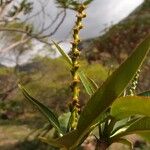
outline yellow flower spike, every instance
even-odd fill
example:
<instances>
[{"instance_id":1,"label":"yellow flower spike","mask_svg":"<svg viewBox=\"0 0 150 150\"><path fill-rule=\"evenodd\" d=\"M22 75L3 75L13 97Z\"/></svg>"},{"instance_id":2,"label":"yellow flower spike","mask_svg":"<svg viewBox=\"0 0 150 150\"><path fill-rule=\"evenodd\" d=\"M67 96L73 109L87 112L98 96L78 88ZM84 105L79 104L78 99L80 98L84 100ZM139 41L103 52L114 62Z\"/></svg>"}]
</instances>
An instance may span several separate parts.
<instances>
[{"instance_id":1,"label":"yellow flower spike","mask_svg":"<svg viewBox=\"0 0 150 150\"><path fill-rule=\"evenodd\" d=\"M71 119L71 123L70 130L72 130L76 129L77 124L79 116L80 111L79 96L80 89L78 83L80 82L79 78L78 73L77 73L80 66L78 60L79 60L80 52L78 49L78 45L80 41L79 32L83 27L82 23L82 19L86 17L86 14L83 12L86 7L85 5L81 4L78 8L77 10L78 14L76 15L77 19L75 23L75 25L73 29L73 42L71 42L72 46L72 52L71 56L72 62L72 67L71 72L73 80L71 85L71 89L73 94L72 95L72 101L70 105L71 109L71 115L72 113Z\"/></svg>"}]
</instances>

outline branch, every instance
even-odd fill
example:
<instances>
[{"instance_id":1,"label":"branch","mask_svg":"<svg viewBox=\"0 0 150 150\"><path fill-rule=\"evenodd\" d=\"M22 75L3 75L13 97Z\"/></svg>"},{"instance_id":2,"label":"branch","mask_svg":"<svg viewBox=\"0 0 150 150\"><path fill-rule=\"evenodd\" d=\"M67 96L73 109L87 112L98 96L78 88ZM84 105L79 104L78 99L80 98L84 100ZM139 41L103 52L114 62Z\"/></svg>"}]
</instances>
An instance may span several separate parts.
<instances>
[{"instance_id":1,"label":"branch","mask_svg":"<svg viewBox=\"0 0 150 150\"><path fill-rule=\"evenodd\" d=\"M41 37L42 38L50 37L55 34L64 21L66 17L66 10L64 8L63 13L64 13L62 18L59 23L54 30L50 33L46 35Z\"/></svg>"},{"instance_id":2,"label":"branch","mask_svg":"<svg viewBox=\"0 0 150 150\"><path fill-rule=\"evenodd\" d=\"M24 39L20 41L18 41L3 49L0 49L0 51L8 51L22 44L24 44L30 40L30 38L25 38L27 39Z\"/></svg>"},{"instance_id":3,"label":"branch","mask_svg":"<svg viewBox=\"0 0 150 150\"><path fill-rule=\"evenodd\" d=\"M11 32L16 32L24 34L28 34L28 35L30 34L26 31L21 29L13 28L9 28L3 27L5 28L1 27L0 30L0 31Z\"/></svg>"},{"instance_id":4,"label":"branch","mask_svg":"<svg viewBox=\"0 0 150 150\"><path fill-rule=\"evenodd\" d=\"M38 34L42 34L43 33L47 30L51 28L56 22L59 18L62 13L64 13L64 9L63 11L61 11L56 15L55 19L52 20L52 21L47 27L43 28L42 29Z\"/></svg>"}]
</instances>

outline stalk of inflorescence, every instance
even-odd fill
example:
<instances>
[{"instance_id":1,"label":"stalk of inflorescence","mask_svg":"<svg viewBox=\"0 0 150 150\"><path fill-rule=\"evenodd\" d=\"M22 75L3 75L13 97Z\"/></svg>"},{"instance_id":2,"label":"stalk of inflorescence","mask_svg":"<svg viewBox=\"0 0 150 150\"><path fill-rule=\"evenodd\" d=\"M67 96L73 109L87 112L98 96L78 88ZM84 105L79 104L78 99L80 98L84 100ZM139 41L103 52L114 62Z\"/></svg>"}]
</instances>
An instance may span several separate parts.
<instances>
[{"instance_id":1,"label":"stalk of inflorescence","mask_svg":"<svg viewBox=\"0 0 150 150\"><path fill-rule=\"evenodd\" d=\"M129 91L129 95L134 96L136 94L136 90L138 83L139 76L141 71L139 68L133 79L131 83Z\"/></svg>"},{"instance_id":2,"label":"stalk of inflorescence","mask_svg":"<svg viewBox=\"0 0 150 150\"><path fill-rule=\"evenodd\" d=\"M126 95L131 96L132 96L136 95L136 91L138 84L139 77L140 75L141 69L138 69L138 71L136 73L129 86L124 92L124 96L128 96Z\"/></svg>"},{"instance_id":3,"label":"stalk of inflorescence","mask_svg":"<svg viewBox=\"0 0 150 150\"><path fill-rule=\"evenodd\" d=\"M70 88L71 86L72 94L72 100L69 106L71 114L70 126L70 130L72 130L76 129L77 124L79 116L80 111L79 96L80 91L79 84L80 80L79 79L78 70L80 65L79 64L79 60L80 52L78 48L78 47L80 40L79 33L80 31L83 27L82 23L82 19L86 17L86 13L85 15L84 11L86 7L84 4L80 4L78 7L77 12L77 16L76 14L77 19L75 23L75 25L73 29L73 42L71 42L72 46L71 56L72 64L71 75L72 73L72 82Z\"/></svg>"}]
</instances>

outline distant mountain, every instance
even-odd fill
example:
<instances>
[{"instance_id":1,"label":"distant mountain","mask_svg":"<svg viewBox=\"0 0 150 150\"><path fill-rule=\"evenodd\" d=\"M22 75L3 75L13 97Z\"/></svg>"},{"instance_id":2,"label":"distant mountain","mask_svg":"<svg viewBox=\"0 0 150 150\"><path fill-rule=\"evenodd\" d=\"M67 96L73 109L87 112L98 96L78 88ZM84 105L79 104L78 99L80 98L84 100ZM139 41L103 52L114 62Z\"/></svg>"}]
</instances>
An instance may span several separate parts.
<instances>
[{"instance_id":1,"label":"distant mountain","mask_svg":"<svg viewBox=\"0 0 150 150\"><path fill-rule=\"evenodd\" d=\"M0 63L0 68L5 67L7 66L5 66L1 64Z\"/></svg>"},{"instance_id":2,"label":"distant mountain","mask_svg":"<svg viewBox=\"0 0 150 150\"><path fill-rule=\"evenodd\" d=\"M17 68L18 71L22 72L31 73L37 71L39 71L41 68L41 62L39 61L40 62L36 61L35 62L27 63L28 64L19 65Z\"/></svg>"},{"instance_id":3,"label":"distant mountain","mask_svg":"<svg viewBox=\"0 0 150 150\"><path fill-rule=\"evenodd\" d=\"M131 51L135 48L137 44L149 34L150 34L150 0L145 0L145 2L140 6L126 18L117 25L114 26L109 29L105 29L108 30L106 34L100 37L92 39L87 40L82 43L81 46L84 50L84 56L90 61L100 60L104 60L111 57L112 58L118 62L122 62Z\"/></svg>"}]
</instances>

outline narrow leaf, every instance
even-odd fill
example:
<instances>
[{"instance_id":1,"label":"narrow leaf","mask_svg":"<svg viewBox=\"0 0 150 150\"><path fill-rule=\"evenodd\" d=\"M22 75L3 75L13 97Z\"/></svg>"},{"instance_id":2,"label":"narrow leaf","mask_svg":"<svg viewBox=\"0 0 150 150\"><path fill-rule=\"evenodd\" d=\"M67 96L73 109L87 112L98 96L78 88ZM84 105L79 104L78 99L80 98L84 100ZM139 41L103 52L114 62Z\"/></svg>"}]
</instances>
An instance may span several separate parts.
<instances>
[{"instance_id":1,"label":"narrow leaf","mask_svg":"<svg viewBox=\"0 0 150 150\"><path fill-rule=\"evenodd\" d=\"M96 89L96 85L93 85L95 84L91 81L93 80L91 80L81 71L79 71L78 74L83 85L87 93L91 96L95 93Z\"/></svg>"},{"instance_id":2,"label":"narrow leaf","mask_svg":"<svg viewBox=\"0 0 150 150\"><path fill-rule=\"evenodd\" d=\"M140 117L135 117L129 118L130 117L123 119L116 122L114 127L111 133L111 135L112 135L119 131L123 128L126 128L127 127L132 123L138 120Z\"/></svg>"},{"instance_id":3,"label":"narrow leaf","mask_svg":"<svg viewBox=\"0 0 150 150\"><path fill-rule=\"evenodd\" d=\"M64 113L61 115L60 115L58 119L60 124L61 130L63 130L65 134L67 131L68 127L69 119L71 115L71 114L69 111L68 113Z\"/></svg>"},{"instance_id":4,"label":"narrow leaf","mask_svg":"<svg viewBox=\"0 0 150 150\"><path fill-rule=\"evenodd\" d=\"M26 88L24 88L20 85L18 85L20 89L21 89L23 94L29 102L33 104L35 107L36 105L36 107L48 120L56 129L59 133L63 133L62 132L60 129L60 125L58 119L52 111L47 107L31 96L29 94L25 89Z\"/></svg>"},{"instance_id":5,"label":"narrow leaf","mask_svg":"<svg viewBox=\"0 0 150 150\"><path fill-rule=\"evenodd\" d=\"M95 92L98 88L98 86L95 81L87 76L87 78L89 81L89 82L93 87L94 90L95 88Z\"/></svg>"},{"instance_id":6,"label":"narrow leaf","mask_svg":"<svg viewBox=\"0 0 150 150\"><path fill-rule=\"evenodd\" d=\"M146 92L139 93L138 96L143 96L150 97L150 91L144 91Z\"/></svg>"},{"instance_id":7,"label":"narrow leaf","mask_svg":"<svg viewBox=\"0 0 150 150\"><path fill-rule=\"evenodd\" d=\"M115 117L115 118L119 120L119 119L123 119L134 115L140 115L149 116L150 118L150 98L146 97L129 96L125 97L118 98L112 105L111 110L111 115Z\"/></svg>"},{"instance_id":8,"label":"narrow leaf","mask_svg":"<svg viewBox=\"0 0 150 150\"><path fill-rule=\"evenodd\" d=\"M126 61L113 73L95 93L88 102L81 114L81 116L80 116L77 128L81 131L81 134L85 135L88 131L89 128L97 122L95 122L98 117L100 117L101 113L105 111L113 102L117 97L119 97L127 86L130 81L131 81L138 69L141 65L144 59L148 53L150 48L150 36L148 36L135 50L130 57L128 57Z\"/></svg>"},{"instance_id":9,"label":"narrow leaf","mask_svg":"<svg viewBox=\"0 0 150 150\"><path fill-rule=\"evenodd\" d=\"M82 113L81 114L77 128L77 130L75 130L69 133L58 139L57 138L57 142L61 145L64 145L65 148L71 150L77 146L81 141L88 133L91 127L98 123L100 118L101 121L101 112L103 115L103 113L113 102L116 98L120 96L130 81L131 81L138 69L141 65L146 55L148 54L150 45L150 36L144 40L140 45L126 61L110 76L107 80L95 93L91 98L85 107Z\"/></svg>"},{"instance_id":10,"label":"narrow leaf","mask_svg":"<svg viewBox=\"0 0 150 150\"><path fill-rule=\"evenodd\" d=\"M61 143L61 145L65 145L66 148L71 149L75 148L88 133L91 128L96 124L102 120L103 113L113 102L117 97L119 97L127 86L130 81L131 81L138 69L141 65L146 55L148 54L150 46L150 37L147 37L140 45L126 61L110 76L107 80L95 93L91 98L85 107L79 119L79 124L78 122L77 130L74 131L65 135L59 139L58 140L57 142Z\"/></svg>"},{"instance_id":11,"label":"narrow leaf","mask_svg":"<svg viewBox=\"0 0 150 150\"><path fill-rule=\"evenodd\" d=\"M83 142L91 132L93 129L93 127L87 134L82 137L78 136L80 135L80 131L77 129L72 131L68 133L62 137L61 137L58 139L57 140L58 143L65 146L63 147L70 150L76 150L79 145L83 143Z\"/></svg>"},{"instance_id":12,"label":"narrow leaf","mask_svg":"<svg viewBox=\"0 0 150 150\"><path fill-rule=\"evenodd\" d=\"M68 63L71 65L72 65L72 63L71 59L65 52L58 44L53 41L53 43L56 47L57 49Z\"/></svg>"},{"instance_id":13,"label":"narrow leaf","mask_svg":"<svg viewBox=\"0 0 150 150\"><path fill-rule=\"evenodd\" d=\"M39 139L43 142L55 147L60 148L64 147L64 146L60 144L60 143L53 139L49 139L44 137L39 137Z\"/></svg>"},{"instance_id":14,"label":"narrow leaf","mask_svg":"<svg viewBox=\"0 0 150 150\"><path fill-rule=\"evenodd\" d=\"M62 148L71 150L75 149L77 141L79 134L78 130L74 130L70 132L57 139L53 140L49 140L47 139L48 142L60 145ZM52 145L57 147L59 146L56 145Z\"/></svg>"},{"instance_id":15,"label":"narrow leaf","mask_svg":"<svg viewBox=\"0 0 150 150\"><path fill-rule=\"evenodd\" d=\"M56 139L52 139L43 137L40 137L40 141L41 140L46 143L51 145L52 146L64 149L64 150L68 149L71 150L75 150L75 149L78 144L77 145L78 141L79 132L78 130L74 130L66 134L61 137Z\"/></svg>"},{"instance_id":16,"label":"narrow leaf","mask_svg":"<svg viewBox=\"0 0 150 150\"><path fill-rule=\"evenodd\" d=\"M133 134L137 134L150 132L150 117L144 117L140 119L131 124L126 130L120 133L115 135L115 136L112 137L113 142L114 140L127 135L135 133Z\"/></svg>"},{"instance_id":17,"label":"narrow leaf","mask_svg":"<svg viewBox=\"0 0 150 150\"><path fill-rule=\"evenodd\" d=\"M86 5L90 4L93 0L86 0L86 2L85 0L83 4Z\"/></svg>"}]
</instances>

